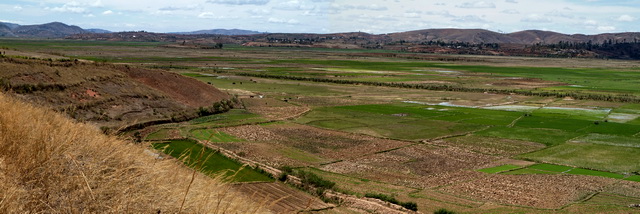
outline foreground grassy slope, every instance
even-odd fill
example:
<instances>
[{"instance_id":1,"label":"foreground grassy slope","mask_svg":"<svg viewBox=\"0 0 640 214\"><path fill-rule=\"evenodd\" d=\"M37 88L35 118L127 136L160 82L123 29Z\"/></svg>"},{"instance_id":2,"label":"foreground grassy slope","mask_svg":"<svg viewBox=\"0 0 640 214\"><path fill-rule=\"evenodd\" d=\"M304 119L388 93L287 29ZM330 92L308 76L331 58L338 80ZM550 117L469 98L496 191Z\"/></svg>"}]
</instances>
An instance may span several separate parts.
<instances>
[{"instance_id":1,"label":"foreground grassy slope","mask_svg":"<svg viewBox=\"0 0 640 214\"><path fill-rule=\"evenodd\" d=\"M175 213L181 212L194 213L211 213L223 210L235 213L255 213L259 206L243 199L218 180L201 175L185 168L174 160L158 160L142 147L100 133L95 127L74 122L57 113L19 102L0 93L0 157L0 213L154 213L158 212Z\"/></svg>"}]
</instances>

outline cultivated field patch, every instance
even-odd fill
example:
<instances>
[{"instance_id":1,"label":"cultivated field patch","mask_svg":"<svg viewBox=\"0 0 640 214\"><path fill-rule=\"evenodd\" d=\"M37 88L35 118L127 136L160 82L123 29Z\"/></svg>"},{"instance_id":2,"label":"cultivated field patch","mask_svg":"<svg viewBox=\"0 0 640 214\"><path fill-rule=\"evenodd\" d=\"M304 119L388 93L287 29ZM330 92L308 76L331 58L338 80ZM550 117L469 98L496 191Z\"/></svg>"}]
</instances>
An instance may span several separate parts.
<instances>
[{"instance_id":1,"label":"cultivated field patch","mask_svg":"<svg viewBox=\"0 0 640 214\"><path fill-rule=\"evenodd\" d=\"M509 171L522 168L522 166L518 166L509 164L505 165L503 165L495 167L480 169L478 171L486 173L493 174L502 172Z\"/></svg>"},{"instance_id":2,"label":"cultivated field patch","mask_svg":"<svg viewBox=\"0 0 640 214\"><path fill-rule=\"evenodd\" d=\"M209 175L216 176L220 173L232 181L239 182L266 181L272 181L273 179L249 167L245 167L240 163L224 156L219 153L192 140L172 140L167 143L155 143L151 145L155 148L162 151L167 154L183 161L185 165L189 166Z\"/></svg>"},{"instance_id":3,"label":"cultivated field patch","mask_svg":"<svg viewBox=\"0 0 640 214\"><path fill-rule=\"evenodd\" d=\"M614 135L610 135L591 133L584 136L579 137L571 140L568 142L577 143L589 143L607 145L616 146L631 147L640 148L640 138L636 137L630 137Z\"/></svg>"},{"instance_id":4,"label":"cultivated field patch","mask_svg":"<svg viewBox=\"0 0 640 214\"><path fill-rule=\"evenodd\" d=\"M439 146L441 141L443 145L458 147L477 152L490 155L511 156L543 149L546 146L543 144L525 141L500 138L478 136L476 135L471 135L467 136L451 138L436 142Z\"/></svg>"},{"instance_id":5,"label":"cultivated field patch","mask_svg":"<svg viewBox=\"0 0 640 214\"><path fill-rule=\"evenodd\" d=\"M297 213L303 211L318 210L332 207L332 205L322 202L321 200L306 193L287 186L280 183L266 182L268 183L246 183L233 185L233 187L243 193L258 201L265 202L265 207L276 213Z\"/></svg>"},{"instance_id":6,"label":"cultivated field patch","mask_svg":"<svg viewBox=\"0 0 640 214\"><path fill-rule=\"evenodd\" d=\"M442 188L443 191L449 192L458 195L462 195L479 200L487 200L499 203L531 207L556 209L590 194L598 191L604 187L615 182L614 179L596 177L576 176L565 176L538 174L530 175L505 175L498 174L469 182L456 184Z\"/></svg>"},{"instance_id":7,"label":"cultivated field patch","mask_svg":"<svg viewBox=\"0 0 640 214\"><path fill-rule=\"evenodd\" d=\"M524 155L520 157L541 162L554 163L598 170L621 173L627 173L640 171L640 166L637 157L640 157L640 148L624 147L595 144L579 143L567 143Z\"/></svg>"},{"instance_id":8,"label":"cultivated field patch","mask_svg":"<svg viewBox=\"0 0 640 214\"><path fill-rule=\"evenodd\" d=\"M197 139L202 140L206 140L206 141L223 143L228 142L238 142L242 140L240 140L235 137L224 132L213 129L195 129L190 131L191 135Z\"/></svg>"}]
</instances>

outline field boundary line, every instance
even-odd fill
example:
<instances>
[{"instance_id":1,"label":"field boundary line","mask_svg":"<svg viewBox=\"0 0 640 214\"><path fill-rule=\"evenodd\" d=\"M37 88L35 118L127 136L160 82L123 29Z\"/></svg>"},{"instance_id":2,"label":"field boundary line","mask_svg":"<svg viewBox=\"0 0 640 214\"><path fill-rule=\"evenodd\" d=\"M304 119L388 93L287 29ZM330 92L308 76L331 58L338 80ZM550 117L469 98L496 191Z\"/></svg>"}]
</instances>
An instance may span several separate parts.
<instances>
[{"instance_id":1,"label":"field boundary line","mask_svg":"<svg viewBox=\"0 0 640 214\"><path fill-rule=\"evenodd\" d=\"M510 128L514 127L517 122L525 117L525 115L523 115L519 117L514 120L508 125L506 126L509 128Z\"/></svg>"}]
</instances>

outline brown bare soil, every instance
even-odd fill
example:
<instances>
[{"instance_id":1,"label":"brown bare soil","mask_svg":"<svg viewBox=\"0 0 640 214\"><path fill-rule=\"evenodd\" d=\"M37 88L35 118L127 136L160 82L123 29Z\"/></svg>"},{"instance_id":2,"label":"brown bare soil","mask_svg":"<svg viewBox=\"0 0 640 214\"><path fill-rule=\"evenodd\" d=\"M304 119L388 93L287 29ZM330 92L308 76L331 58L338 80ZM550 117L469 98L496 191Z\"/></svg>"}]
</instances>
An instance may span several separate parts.
<instances>
[{"instance_id":1,"label":"brown bare soil","mask_svg":"<svg viewBox=\"0 0 640 214\"><path fill-rule=\"evenodd\" d=\"M516 140L474 136L466 136L464 137L451 138L444 140L435 141L432 143L439 145L451 146L478 152L480 153L492 155L509 156L535 151L545 148L545 145L538 143Z\"/></svg>"},{"instance_id":2,"label":"brown bare soil","mask_svg":"<svg viewBox=\"0 0 640 214\"><path fill-rule=\"evenodd\" d=\"M290 158L285 155L280 151L285 151L288 147L275 143L258 143L238 142L233 143L223 144L217 144L223 148L232 151L237 154L239 154L243 157L249 159L265 164L269 166L277 167L286 166L297 167L306 166L310 165L309 161L303 161L292 158ZM324 160L319 160L315 162L318 164Z\"/></svg>"},{"instance_id":3,"label":"brown bare soil","mask_svg":"<svg viewBox=\"0 0 640 214\"><path fill-rule=\"evenodd\" d=\"M139 69L127 69L126 73L131 77L140 82L141 82L150 87L160 91L174 99L191 107L195 107L210 106L214 103L222 100L229 99L228 95L213 87L203 82L188 78L178 74L160 71L160 70Z\"/></svg>"},{"instance_id":4,"label":"brown bare soil","mask_svg":"<svg viewBox=\"0 0 640 214\"><path fill-rule=\"evenodd\" d=\"M424 145L417 145L383 153L375 154L352 160L326 165L321 169L333 172L347 174L355 176L360 176L365 178L418 188L427 188L436 187L483 177L483 173L466 170L467 169L473 169L490 162L496 159L496 157L489 156L471 152L456 148L441 148Z\"/></svg>"},{"instance_id":5,"label":"brown bare soil","mask_svg":"<svg viewBox=\"0 0 640 214\"><path fill-rule=\"evenodd\" d=\"M365 135L354 134L336 131L322 129L304 125L285 124L287 125L276 125L265 127L273 132L289 139L281 143L312 153L317 154L323 157L338 159L349 159L367 155L382 151L400 147L411 143L407 142L377 138Z\"/></svg>"},{"instance_id":6,"label":"brown bare soil","mask_svg":"<svg viewBox=\"0 0 640 214\"><path fill-rule=\"evenodd\" d=\"M276 213L298 213L301 211L318 210L332 207L332 205L327 204L316 198L306 193L299 191L280 183L246 183L242 184L234 185L234 188L257 201L265 201L266 207Z\"/></svg>"},{"instance_id":7,"label":"brown bare soil","mask_svg":"<svg viewBox=\"0 0 640 214\"><path fill-rule=\"evenodd\" d=\"M557 209L567 204L585 197L590 194L600 191L606 186L616 182L616 180L607 178L588 176L562 175L506 175L496 174L485 178L464 183L459 183L443 188L444 191L473 198L479 200L487 200L499 203L540 208Z\"/></svg>"},{"instance_id":8,"label":"brown bare soil","mask_svg":"<svg viewBox=\"0 0 640 214\"><path fill-rule=\"evenodd\" d=\"M233 127L223 128L219 129L219 130L230 134L237 137L251 141L282 141L286 139L286 137L281 136L268 129L263 126L257 125L246 125L244 126Z\"/></svg>"}]
</instances>

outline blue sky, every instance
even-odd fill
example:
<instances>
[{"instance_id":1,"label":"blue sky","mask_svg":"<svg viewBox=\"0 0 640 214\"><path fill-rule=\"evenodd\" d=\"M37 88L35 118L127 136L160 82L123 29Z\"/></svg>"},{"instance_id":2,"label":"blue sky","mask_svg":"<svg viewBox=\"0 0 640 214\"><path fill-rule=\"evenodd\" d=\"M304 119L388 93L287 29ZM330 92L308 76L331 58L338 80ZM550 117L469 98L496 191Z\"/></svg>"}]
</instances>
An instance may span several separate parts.
<instances>
[{"instance_id":1,"label":"blue sky","mask_svg":"<svg viewBox=\"0 0 640 214\"><path fill-rule=\"evenodd\" d=\"M0 21L9 22L25 25L58 21L86 28L99 28L116 31L144 30L154 32L168 32L223 28L229 29L233 28L271 32L299 32L322 33L361 31L371 33L387 33L432 28L478 28L507 33L531 29L548 30L571 34L575 33L592 34L614 32L640 32L640 0L486 0L482 1L468 0L352 0L346 1L330 0L123 0L2 0L0 4Z\"/></svg>"}]
</instances>

